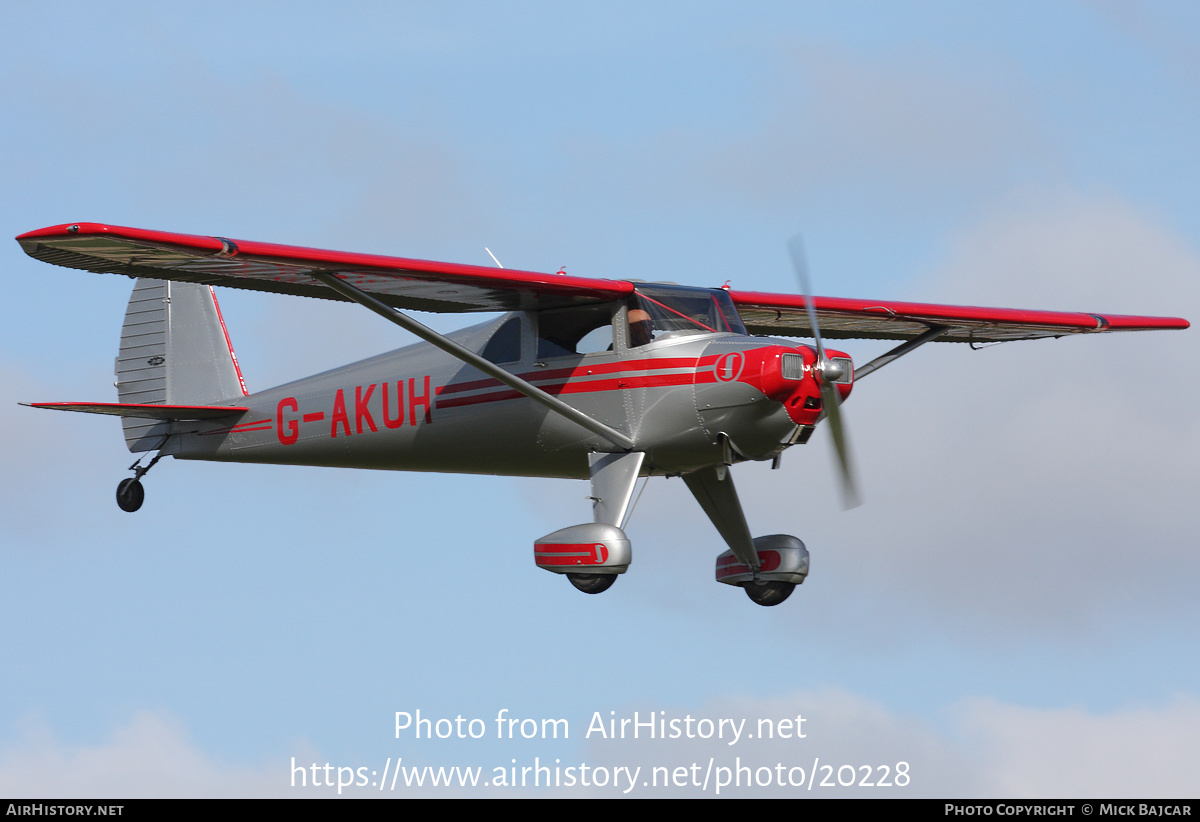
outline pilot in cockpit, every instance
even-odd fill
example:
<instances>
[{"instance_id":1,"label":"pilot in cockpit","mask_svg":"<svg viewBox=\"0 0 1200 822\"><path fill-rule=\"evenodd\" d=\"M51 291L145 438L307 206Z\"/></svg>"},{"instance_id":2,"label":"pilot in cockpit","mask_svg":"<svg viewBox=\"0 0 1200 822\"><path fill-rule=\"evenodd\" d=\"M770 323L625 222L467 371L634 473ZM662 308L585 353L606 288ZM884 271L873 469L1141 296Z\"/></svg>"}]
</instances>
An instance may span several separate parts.
<instances>
[{"instance_id":1,"label":"pilot in cockpit","mask_svg":"<svg viewBox=\"0 0 1200 822\"><path fill-rule=\"evenodd\" d=\"M628 311L629 338L631 347L637 347L648 344L653 338L653 321L651 315L644 309L636 308Z\"/></svg>"}]
</instances>

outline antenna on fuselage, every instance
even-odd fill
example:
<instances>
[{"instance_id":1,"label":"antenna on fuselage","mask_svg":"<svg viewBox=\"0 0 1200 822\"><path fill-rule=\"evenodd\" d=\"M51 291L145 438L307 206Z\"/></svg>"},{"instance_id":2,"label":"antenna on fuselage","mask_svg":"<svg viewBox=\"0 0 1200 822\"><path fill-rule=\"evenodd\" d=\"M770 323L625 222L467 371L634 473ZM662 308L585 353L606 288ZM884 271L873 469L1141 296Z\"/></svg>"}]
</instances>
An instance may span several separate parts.
<instances>
[{"instance_id":1,"label":"antenna on fuselage","mask_svg":"<svg viewBox=\"0 0 1200 822\"><path fill-rule=\"evenodd\" d=\"M485 247L485 250L493 260L499 268L503 269L504 267L496 257L490 250L489 248Z\"/></svg>"}]
</instances>

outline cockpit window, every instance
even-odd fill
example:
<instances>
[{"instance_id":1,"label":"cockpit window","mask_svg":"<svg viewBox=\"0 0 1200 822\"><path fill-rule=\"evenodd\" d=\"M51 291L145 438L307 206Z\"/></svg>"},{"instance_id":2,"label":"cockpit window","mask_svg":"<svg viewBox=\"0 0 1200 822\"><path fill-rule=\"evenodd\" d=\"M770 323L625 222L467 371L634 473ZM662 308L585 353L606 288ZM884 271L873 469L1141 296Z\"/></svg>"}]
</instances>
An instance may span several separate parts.
<instances>
[{"instance_id":1,"label":"cockpit window","mask_svg":"<svg viewBox=\"0 0 1200 822\"><path fill-rule=\"evenodd\" d=\"M636 347L664 337L727 332L746 334L745 328L727 292L721 290L697 289L657 285L637 287L636 301L628 311L630 346Z\"/></svg>"}]
</instances>

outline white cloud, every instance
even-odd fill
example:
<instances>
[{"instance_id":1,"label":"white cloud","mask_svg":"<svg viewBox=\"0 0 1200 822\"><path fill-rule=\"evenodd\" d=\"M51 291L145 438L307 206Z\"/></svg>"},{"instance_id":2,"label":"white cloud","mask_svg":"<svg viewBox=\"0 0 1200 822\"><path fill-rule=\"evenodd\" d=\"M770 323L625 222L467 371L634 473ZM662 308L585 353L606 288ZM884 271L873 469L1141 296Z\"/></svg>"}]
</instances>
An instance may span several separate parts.
<instances>
[{"instance_id":1,"label":"white cloud","mask_svg":"<svg viewBox=\"0 0 1200 822\"><path fill-rule=\"evenodd\" d=\"M989 700L967 701L954 710L962 748L975 751L976 764L986 776L985 787L1000 796L1055 797L1166 797L1195 796L1198 784L1194 766L1200 757L1200 701L1193 695L1179 695L1166 706L1129 708L1098 715L1078 708L1030 709Z\"/></svg>"},{"instance_id":2,"label":"white cloud","mask_svg":"<svg viewBox=\"0 0 1200 822\"><path fill-rule=\"evenodd\" d=\"M1200 307L1200 252L1154 213L1149 213L1114 195L1050 187L1018 189L992 205L989 212L950 240L947 256L917 287L940 291L943 300L1025 305L1036 300L1036 307L1063 310L1105 311L1113 313L1172 313ZM1172 343L1172 348L1191 345L1185 337Z\"/></svg>"},{"instance_id":3,"label":"white cloud","mask_svg":"<svg viewBox=\"0 0 1200 822\"><path fill-rule=\"evenodd\" d=\"M642 766L641 776L653 780L656 765L661 779L697 762L699 769L687 773L698 782L709 772L708 789L692 785L667 789L639 786L634 795L714 795L718 772L727 780L736 779L736 766L744 766L742 788L733 783L722 789L722 795L973 797L1152 797L1191 796L1196 790L1193 764L1200 753L1200 700L1185 694L1162 706L1145 706L1099 714L1077 709L1038 709L981 699L963 701L927 717L903 716L860 696L831 688L765 699L716 698L699 707L631 705L617 716L631 718L635 709L643 722L649 714L668 721L692 716L694 730L700 719L745 718L744 733L754 735L761 721L803 717L805 738L743 739L730 746L727 739L647 739L645 729L638 740L589 739L585 758L597 766ZM812 787L785 784L809 777L816 766Z\"/></svg>"},{"instance_id":4,"label":"white cloud","mask_svg":"<svg viewBox=\"0 0 1200 822\"><path fill-rule=\"evenodd\" d=\"M162 797L241 797L279 795L285 791L286 768L246 768L219 762L195 747L179 721L165 712L142 711L126 723L115 728L106 740L97 744L67 744L56 739L43 726L31 725L20 741L0 747L0 792L10 796L147 798Z\"/></svg>"}]
</instances>

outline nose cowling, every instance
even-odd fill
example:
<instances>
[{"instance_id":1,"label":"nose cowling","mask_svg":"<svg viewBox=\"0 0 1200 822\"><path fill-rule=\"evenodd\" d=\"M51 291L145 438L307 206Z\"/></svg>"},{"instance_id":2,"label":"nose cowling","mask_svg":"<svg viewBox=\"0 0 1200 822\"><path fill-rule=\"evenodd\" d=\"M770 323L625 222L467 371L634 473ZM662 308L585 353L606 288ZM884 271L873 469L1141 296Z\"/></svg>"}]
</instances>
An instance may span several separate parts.
<instances>
[{"instance_id":1,"label":"nose cowling","mask_svg":"<svg viewBox=\"0 0 1200 822\"><path fill-rule=\"evenodd\" d=\"M808 346L773 346L762 359L760 377L763 393L769 398L783 405L792 421L799 425L815 425L822 411L822 403L819 380L826 379L834 385L842 402L848 397L853 387L853 363L845 353L826 349L826 355L833 365L827 374L821 374L816 351Z\"/></svg>"}]
</instances>

